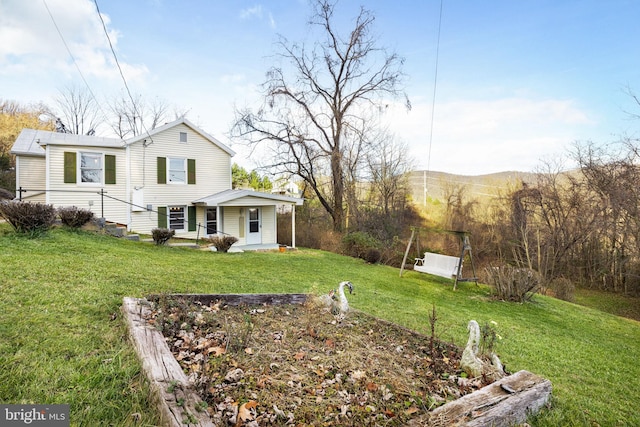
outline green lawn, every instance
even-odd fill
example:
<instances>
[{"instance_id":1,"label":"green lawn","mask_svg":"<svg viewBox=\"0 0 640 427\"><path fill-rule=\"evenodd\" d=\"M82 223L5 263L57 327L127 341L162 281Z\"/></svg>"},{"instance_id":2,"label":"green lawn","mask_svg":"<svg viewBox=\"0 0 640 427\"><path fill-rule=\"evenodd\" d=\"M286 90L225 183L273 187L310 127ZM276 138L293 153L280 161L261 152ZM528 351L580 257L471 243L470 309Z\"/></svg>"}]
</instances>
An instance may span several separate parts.
<instances>
[{"instance_id":1,"label":"green lawn","mask_svg":"<svg viewBox=\"0 0 640 427\"><path fill-rule=\"evenodd\" d=\"M349 300L354 307L425 333L429 329L428 314L434 303L439 314L438 333L441 339L465 345L467 321L474 319L481 323L494 320L502 338L496 349L510 371L526 369L551 379L554 387L553 409L533 420L534 426L578 425L640 425L640 368L636 358L640 351L640 323L591 309L538 295L533 303L519 304L491 301L487 287L464 283L455 293L449 284L409 270L401 279L396 268L368 265L359 260L310 249L291 252L224 254L135 243L95 234L57 229L38 239L16 236L6 224L0 224L0 401L4 403L70 403L72 425L156 425L158 421L145 379L127 337L123 319L118 315L123 296L139 297L161 292L236 293L271 292L325 292L344 279L355 284L355 293Z\"/></svg>"},{"instance_id":2,"label":"green lawn","mask_svg":"<svg viewBox=\"0 0 640 427\"><path fill-rule=\"evenodd\" d=\"M576 289L575 296L575 303L582 305L595 308L599 310L619 316L626 317L640 321L640 297L629 296L596 290L582 289Z\"/></svg>"}]
</instances>

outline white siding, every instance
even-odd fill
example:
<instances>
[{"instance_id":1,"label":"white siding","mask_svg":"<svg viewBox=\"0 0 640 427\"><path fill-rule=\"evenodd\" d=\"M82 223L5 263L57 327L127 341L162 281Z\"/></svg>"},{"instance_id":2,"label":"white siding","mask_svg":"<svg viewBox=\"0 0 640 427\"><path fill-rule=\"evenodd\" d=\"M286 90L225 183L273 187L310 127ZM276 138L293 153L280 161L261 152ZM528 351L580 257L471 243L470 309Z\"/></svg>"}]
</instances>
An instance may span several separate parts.
<instances>
[{"instance_id":1,"label":"white siding","mask_svg":"<svg viewBox=\"0 0 640 427\"><path fill-rule=\"evenodd\" d=\"M127 224L127 214L129 206L124 202L128 201L126 191L126 173L125 150L116 148L87 147L52 145L47 146L49 165L49 191L48 200L55 206L75 206L93 211L96 217L100 217L104 214L106 220L123 224ZM78 182L74 183L64 183L64 152L76 152L77 162L81 152L96 152L116 156L116 184L111 185L99 184L91 184ZM103 188L105 197L101 197L100 192Z\"/></svg>"},{"instance_id":2,"label":"white siding","mask_svg":"<svg viewBox=\"0 0 640 427\"><path fill-rule=\"evenodd\" d=\"M261 206L262 218L262 243L266 244L277 243L276 221L276 217L275 206Z\"/></svg>"},{"instance_id":3,"label":"white siding","mask_svg":"<svg viewBox=\"0 0 640 427\"><path fill-rule=\"evenodd\" d=\"M19 197L18 191L20 187L29 191L22 194L22 199L28 201L33 202L46 203L46 196L44 191L46 188L46 165L44 157L20 156L16 156L16 197Z\"/></svg>"},{"instance_id":4,"label":"white siding","mask_svg":"<svg viewBox=\"0 0 640 427\"><path fill-rule=\"evenodd\" d=\"M152 136L153 142L148 139L144 145L142 141L134 143L130 147L131 192L136 188L144 188L144 206L152 205L152 212L131 212L131 229L138 232L147 233L158 226L157 208L164 206L190 206L194 200L229 189L231 185L231 156L188 126L181 124ZM157 157L171 157L196 159L196 184L157 184ZM178 232L176 237L196 237L197 232ZM187 132L187 143L180 143L180 132ZM202 223L203 213L198 209L197 220Z\"/></svg>"}]
</instances>

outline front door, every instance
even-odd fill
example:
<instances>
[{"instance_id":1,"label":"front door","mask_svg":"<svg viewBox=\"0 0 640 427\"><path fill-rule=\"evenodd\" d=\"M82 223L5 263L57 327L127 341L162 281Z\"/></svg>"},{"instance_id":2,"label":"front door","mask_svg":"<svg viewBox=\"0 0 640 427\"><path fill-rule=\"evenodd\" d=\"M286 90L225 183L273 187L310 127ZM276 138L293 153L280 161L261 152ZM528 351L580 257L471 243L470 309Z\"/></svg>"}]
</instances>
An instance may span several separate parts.
<instances>
[{"instance_id":1,"label":"front door","mask_svg":"<svg viewBox=\"0 0 640 427\"><path fill-rule=\"evenodd\" d=\"M262 244L261 228L262 230L261 219L261 215L260 208L254 207L246 209L248 213L247 218L247 229L248 231L246 239L246 245L257 244Z\"/></svg>"}]
</instances>

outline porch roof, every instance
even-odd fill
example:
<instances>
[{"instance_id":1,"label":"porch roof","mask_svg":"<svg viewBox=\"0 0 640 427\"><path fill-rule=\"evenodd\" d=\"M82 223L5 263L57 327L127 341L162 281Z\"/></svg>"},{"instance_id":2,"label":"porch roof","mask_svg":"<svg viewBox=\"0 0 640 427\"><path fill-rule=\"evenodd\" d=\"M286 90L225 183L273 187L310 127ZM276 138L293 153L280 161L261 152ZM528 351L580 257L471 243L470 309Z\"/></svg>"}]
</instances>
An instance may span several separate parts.
<instances>
[{"instance_id":1,"label":"porch roof","mask_svg":"<svg viewBox=\"0 0 640 427\"><path fill-rule=\"evenodd\" d=\"M303 205L303 199L275 194L267 193L244 189L240 190L227 190L208 196L193 201L194 204L209 206L223 206L246 205L269 205L288 204Z\"/></svg>"}]
</instances>

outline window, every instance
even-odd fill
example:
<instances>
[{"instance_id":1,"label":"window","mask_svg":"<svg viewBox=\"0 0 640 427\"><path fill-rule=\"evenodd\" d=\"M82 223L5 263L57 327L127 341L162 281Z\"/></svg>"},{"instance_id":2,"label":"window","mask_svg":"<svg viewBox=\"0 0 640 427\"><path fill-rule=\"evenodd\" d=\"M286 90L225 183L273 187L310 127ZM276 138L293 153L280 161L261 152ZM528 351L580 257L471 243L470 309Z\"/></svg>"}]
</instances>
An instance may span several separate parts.
<instances>
[{"instance_id":1,"label":"window","mask_svg":"<svg viewBox=\"0 0 640 427\"><path fill-rule=\"evenodd\" d=\"M170 183L186 184L186 169L185 165L186 163L184 158L169 158L168 173Z\"/></svg>"},{"instance_id":2,"label":"window","mask_svg":"<svg viewBox=\"0 0 640 427\"><path fill-rule=\"evenodd\" d=\"M157 157L157 184L164 184L170 183L179 184L196 184L196 160L194 159L175 158L167 157Z\"/></svg>"},{"instance_id":3,"label":"window","mask_svg":"<svg viewBox=\"0 0 640 427\"><path fill-rule=\"evenodd\" d=\"M184 143L188 142L187 141L187 133L185 132L180 132L179 135L179 142Z\"/></svg>"},{"instance_id":4,"label":"window","mask_svg":"<svg viewBox=\"0 0 640 427\"><path fill-rule=\"evenodd\" d=\"M103 169L102 154L100 153L88 153L80 152L80 172L81 182L86 183L94 183L101 184L102 182Z\"/></svg>"},{"instance_id":5,"label":"window","mask_svg":"<svg viewBox=\"0 0 640 427\"><path fill-rule=\"evenodd\" d=\"M176 230L185 230L185 206L170 206L169 209L169 229Z\"/></svg>"},{"instance_id":6,"label":"window","mask_svg":"<svg viewBox=\"0 0 640 427\"><path fill-rule=\"evenodd\" d=\"M116 156L92 152L64 152L64 173L63 182L74 184L78 182L92 184L116 184ZM76 161L79 156L79 162Z\"/></svg>"},{"instance_id":7,"label":"window","mask_svg":"<svg viewBox=\"0 0 640 427\"><path fill-rule=\"evenodd\" d=\"M216 234L218 230L217 225L217 208L208 208L206 211L206 231L207 235L211 235Z\"/></svg>"}]
</instances>

